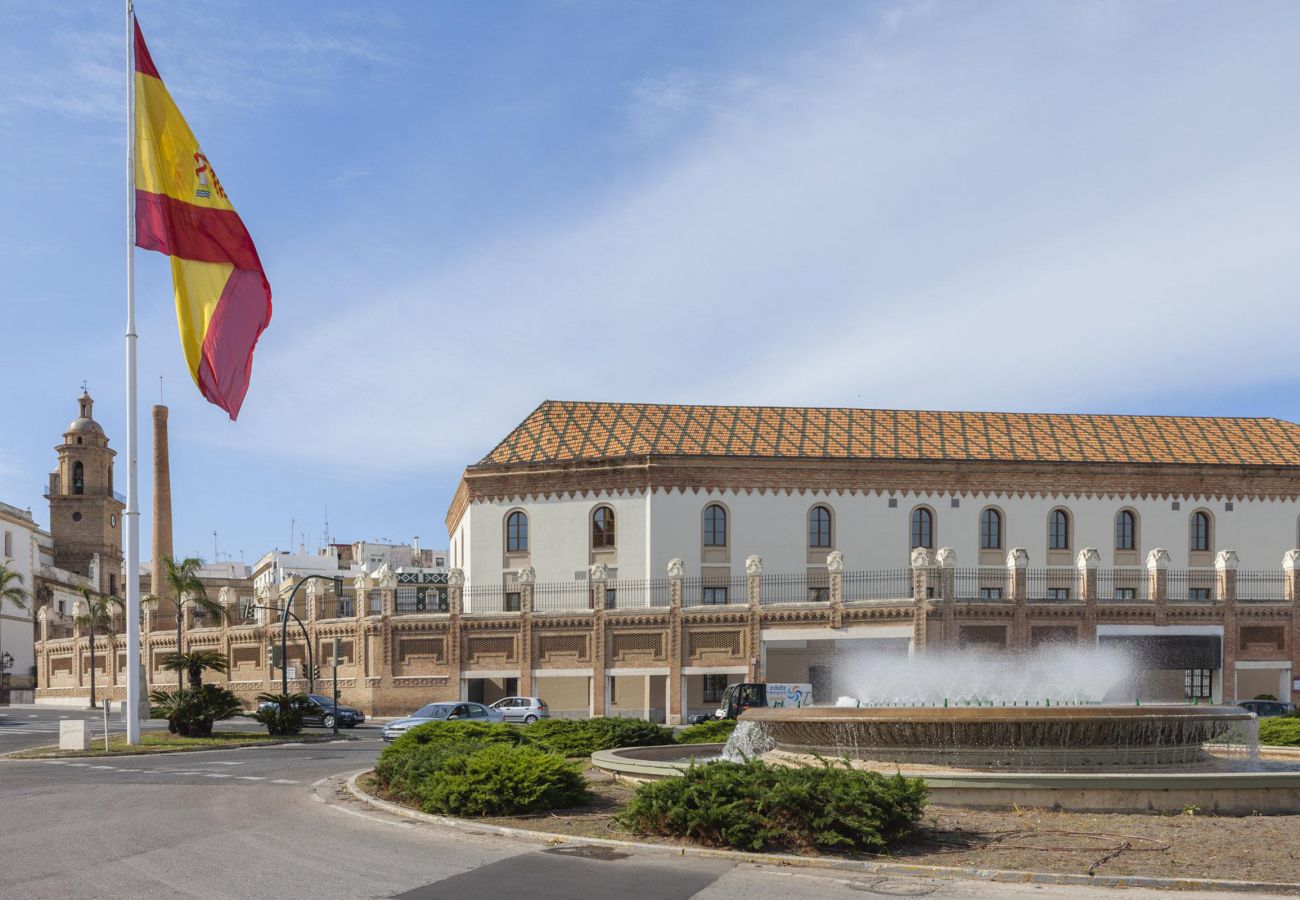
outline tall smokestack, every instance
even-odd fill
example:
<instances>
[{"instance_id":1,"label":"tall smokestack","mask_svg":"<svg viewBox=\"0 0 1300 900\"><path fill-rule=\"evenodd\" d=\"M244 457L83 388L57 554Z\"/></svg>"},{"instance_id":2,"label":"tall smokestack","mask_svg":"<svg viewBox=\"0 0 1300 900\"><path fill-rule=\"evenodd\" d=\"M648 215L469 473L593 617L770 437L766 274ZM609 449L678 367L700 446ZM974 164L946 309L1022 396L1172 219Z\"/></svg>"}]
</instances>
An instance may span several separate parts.
<instances>
[{"instance_id":1,"label":"tall smokestack","mask_svg":"<svg viewBox=\"0 0 1300 900\"><path fill-rule=\"evenodd\" d=\"M153 421L153 513L151 579L151 591L161 599L168 593L163 574L163 557L173 555L171 498L167 425L168 407L156 404L152 407Z\"/></svg>"}]
</instances>

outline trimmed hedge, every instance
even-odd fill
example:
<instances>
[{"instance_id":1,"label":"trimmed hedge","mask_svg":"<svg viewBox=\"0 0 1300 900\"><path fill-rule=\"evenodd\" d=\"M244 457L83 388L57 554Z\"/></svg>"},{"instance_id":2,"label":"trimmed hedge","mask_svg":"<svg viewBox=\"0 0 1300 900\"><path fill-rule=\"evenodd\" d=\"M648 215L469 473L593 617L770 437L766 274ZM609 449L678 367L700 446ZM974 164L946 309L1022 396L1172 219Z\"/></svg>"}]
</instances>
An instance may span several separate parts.
<instances>
[{"instance_id":1,"label":"trimmed hedge","mask_svg":"<svg viewBox=\"0 0 1300 900\"><path fill-rule=\"evenodd\" d=\"M581 765L535 747L488 744L470 752L448 753L415 790L420 808L427 813L446 813L465 816L509 815L551 809L571 808L585 802L589 797Z\"/></svg>"},{"instance_id":2,"label":"trimmed hedge","mask_svg":"<svg viewBox=\"0 0 1300 900\"><path fill-rule=\"evenodd\" d=\"M543 719L525 728L525 732L528 742L568 757L587 756L594 752L617 747L662 745L674 743L671 729L639 719L603 717L583 720L557 719Z\"/></svg>"},{"instance_id":3,"label":"trimmed hedge","mask_svg":"<svg viewBox=\"0 0 1300 900\"><path fill-rule=\"evenodd\" d=\"M736 728L736 720L715 719L698 724L690 726L677 733L676 738L677 742L683 744L706 743L725 743L730 737Z\"/></svg>"},{"instance_id":4,"label":"trimmed hedge","mask_svg":"<svg viewBox=\"0 0 1300 900\"><path fill-rule=\"evenodd\" d=\"M1289 717L1272 717L1259 720L1259 736L1261 744L1276 746L1300 746L1300 718Z\"/></svg>"},{"instance_id":5,"label":"trimmed hedge","mask_svg":"<svg viewBox=\"0 0 1300 900\"><path fill-rule=\"evenodd\" d=\"M470 753L491 745L519 746L527 741L520 730L506 723L455 722L431 722L411 728L383 750L375 767L375 777L389 793L401 799L418 802L420 788L450 757Z\"/></svg>"},{"instance_id":6,"label":"trimmed hedge","mask_svg":"<svg viewBox=\"0 0 1300 900\"><path fill-rule=\"evenodd\" d=\"M642 784L618 820L628 828L645 833L689 838L705 844L755 851L762 850L857 852L883 853L909 833L921 817L926 791L923 781L856 770L842 763L802 768L771 767L753 759L743 764L713 763L692 767L681 776Z\"/></svg>"}]
</instances>

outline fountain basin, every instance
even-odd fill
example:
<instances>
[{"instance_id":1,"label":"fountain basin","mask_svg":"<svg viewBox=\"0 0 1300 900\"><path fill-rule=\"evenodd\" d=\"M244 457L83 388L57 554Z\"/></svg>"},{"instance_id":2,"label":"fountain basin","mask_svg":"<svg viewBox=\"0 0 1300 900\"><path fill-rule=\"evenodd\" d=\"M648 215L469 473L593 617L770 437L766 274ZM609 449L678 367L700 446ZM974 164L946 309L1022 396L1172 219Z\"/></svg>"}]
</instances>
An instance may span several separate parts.
<instances>
[{"instance_id":1,"label":"fountain basin","mask_svg":"<svg viewBox=\"0 0 1300 900\"><path fill-rule=\"evenodd\" d=\"M1213 815L1292 814L1300 811L1300 748L1264 748L1264 765L1278 767L1272 771L1251 771L1059 773L1029 772L978 772L926 767L897 766L886 770L925 780L932 805L989 809L1046 808L1086 812L1145 813L1179 813L1192 809ZM620 779L635 783L678 776L691 765L717 758L724 745L706 745L621 748L593 753L592 764ZM813 757L774 751L763 758L774 765L822 764Z\"/></svg>"},{"instance_id":2,"label":"fountain basin","mask_svg":"<svg viewBox=\"0 0 1300 900\"><path fill-rule=\"evenodd\" d=\"M787 709L764 708L747 710L739 719L759 726L780 752L963 769L1012 770L1018 772L1049 771L1067 773L1212 765L1214 759L1203 750L1205 743L1233 738L1244 739L1254 730L1254 715L1239 707L1137 705L1133 706L988 707L850 707Z\"/></svg>"}]
</instances>

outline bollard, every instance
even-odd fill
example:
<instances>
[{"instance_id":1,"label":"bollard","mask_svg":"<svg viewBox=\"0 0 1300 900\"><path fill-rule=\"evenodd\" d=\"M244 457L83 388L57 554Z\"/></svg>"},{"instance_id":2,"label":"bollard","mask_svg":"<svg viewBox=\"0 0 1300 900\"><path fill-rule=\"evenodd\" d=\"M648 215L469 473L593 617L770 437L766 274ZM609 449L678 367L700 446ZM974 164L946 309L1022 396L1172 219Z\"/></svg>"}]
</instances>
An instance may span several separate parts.
<instances>
[{"instance_id":1,"label":"bollard","mask_svg":"<svg viewBox=\"0 0 1300 900\"><path fill-rule=\"evenodd\" d=\"M104 748L106 752L109 750L109 721L112 703L111 699L106 698L103 702Z\"/></svg>"}]
</instances>

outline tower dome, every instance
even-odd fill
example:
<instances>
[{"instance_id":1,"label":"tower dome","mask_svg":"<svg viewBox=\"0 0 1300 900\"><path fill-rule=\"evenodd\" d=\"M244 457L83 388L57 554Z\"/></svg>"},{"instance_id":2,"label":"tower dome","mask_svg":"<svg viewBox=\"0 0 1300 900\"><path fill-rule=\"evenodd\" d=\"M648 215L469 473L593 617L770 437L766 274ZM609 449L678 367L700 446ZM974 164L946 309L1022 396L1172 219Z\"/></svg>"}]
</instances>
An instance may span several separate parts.
<instances>
[{"instance_id":1,"label":"tower dome","mask_svg":"<svg viewBox=\"0 0 1300 900\"><path fill-rule=\"evenodd\" d=\"M70 423L66 433L104 433L101 427L93 418L93 400L84 388L83 393L79 399L79 416Z\"/></svg>"}]
</instances>

